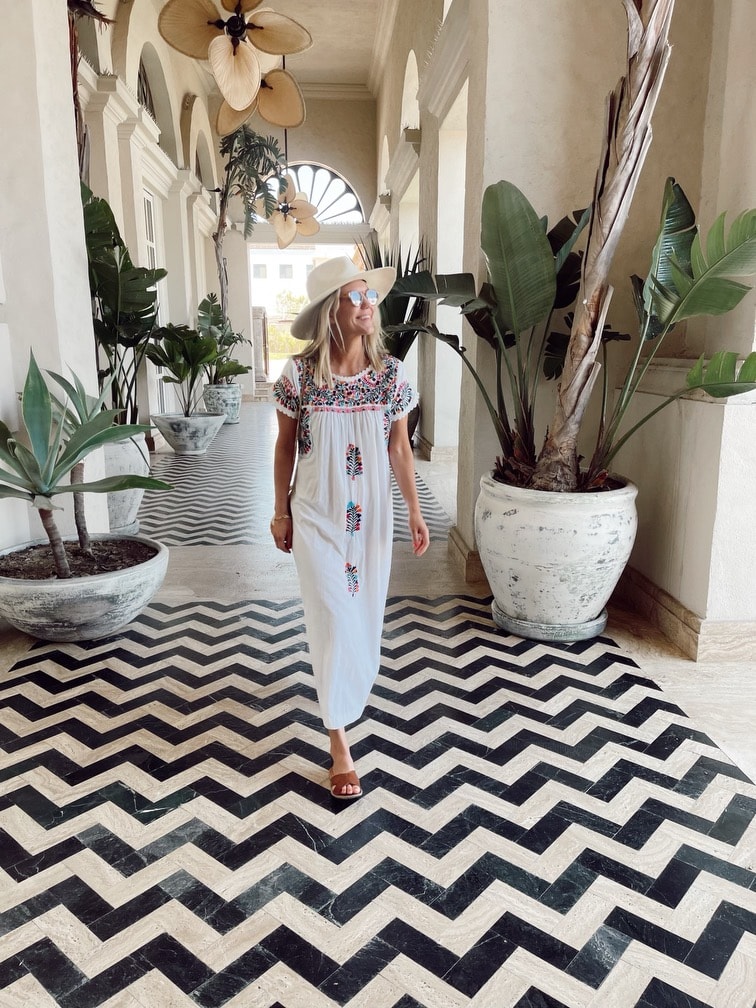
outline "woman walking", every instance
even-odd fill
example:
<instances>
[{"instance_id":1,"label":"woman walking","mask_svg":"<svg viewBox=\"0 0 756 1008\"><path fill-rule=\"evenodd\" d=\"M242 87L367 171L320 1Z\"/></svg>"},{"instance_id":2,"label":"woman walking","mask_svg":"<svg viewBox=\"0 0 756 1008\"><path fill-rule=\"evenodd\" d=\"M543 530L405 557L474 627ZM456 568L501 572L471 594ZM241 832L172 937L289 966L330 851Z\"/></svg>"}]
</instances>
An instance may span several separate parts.
<instances>
[{"instance_id":1,"label":"woman walking","mask_svg":"<svg viewBox=\"0 0 756 1008\"><path fill-rule=\"evenodd\" d=\"M379 669L380 645L390 569L393 530L391 471L407 505L414 554L420 557L429 545L429 534L419 506L406 417L418 399L406 379L403 363L383 352L380 333L375 324L375 309L394 284L395 270L391 267L362 271L346 256L325 261L310 272L307 284L309 301L292 324L292 335L308 342L301 354L288 360L274 388L279 427L274 460L275 506L270 528L278 548L293 553L300 583L309 649L321 715L329 735L332 764L329 773L332 796L350 801L362 794L347 740L346 727L360 718Z\"/></svg>"}]
</instances>

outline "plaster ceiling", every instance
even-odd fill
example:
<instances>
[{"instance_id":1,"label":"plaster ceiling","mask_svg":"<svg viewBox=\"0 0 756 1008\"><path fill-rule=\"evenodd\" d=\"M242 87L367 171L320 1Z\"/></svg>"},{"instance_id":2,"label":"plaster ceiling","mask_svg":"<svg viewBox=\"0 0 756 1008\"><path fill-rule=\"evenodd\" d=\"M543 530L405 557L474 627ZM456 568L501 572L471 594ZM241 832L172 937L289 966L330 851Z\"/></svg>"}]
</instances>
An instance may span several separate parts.
<instances>
[{"instance_id":1,"label":"plaster ceiling","mask_svg":"<svg viewBox=\"0 0 756 1008\"><path fill-rule=\"evenodd\" d=\"M369 87L377 79L384 31L379 31L395 6L395 0L285 0L276 0L269 5L278 12L292 18L302 24L312 35L313 45L307 52L287 57L286 65L306 91L309 86L353 87L360 86Z\"/></svg>"}]
</instances>

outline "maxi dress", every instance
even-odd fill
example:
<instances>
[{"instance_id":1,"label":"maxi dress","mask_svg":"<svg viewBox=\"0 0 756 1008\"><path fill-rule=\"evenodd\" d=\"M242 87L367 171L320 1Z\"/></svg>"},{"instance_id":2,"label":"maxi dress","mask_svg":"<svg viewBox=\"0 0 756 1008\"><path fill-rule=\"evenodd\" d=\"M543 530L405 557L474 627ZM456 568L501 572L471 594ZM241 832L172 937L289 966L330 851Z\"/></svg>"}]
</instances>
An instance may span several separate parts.
<instances>
[{"instance_id":1,"label":"maxi dress","mask_svg":"<svg viewBox=\"0 0 756 1008\"><path fill-rule=\"evenodd\" d=\"M418 398L407 380L403 363L387 355L382 372L368 368L353 377L334 377L334 388L315 385L313 364L297 357L289 359L273 388L277 409L298 421L297 460L290 503L293 523L292 550L300 584L310 657L322 720L327 729L343 728L361 717L380 665L380 648L391 561L393 530L393 513L388 445L391 424L414 408Z\"/></svg>"}]
</instances>

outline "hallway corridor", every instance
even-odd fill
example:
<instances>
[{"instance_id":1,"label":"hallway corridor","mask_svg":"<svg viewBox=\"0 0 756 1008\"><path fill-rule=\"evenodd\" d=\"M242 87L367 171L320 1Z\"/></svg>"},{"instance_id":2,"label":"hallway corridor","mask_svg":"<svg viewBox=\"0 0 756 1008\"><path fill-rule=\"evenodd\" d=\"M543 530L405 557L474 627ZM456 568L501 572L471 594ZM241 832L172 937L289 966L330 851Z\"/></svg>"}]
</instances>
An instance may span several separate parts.
<instances>
[{"instance_id":1,"label":"hallway corridor","mask_svg":"<svg viewBox=\"0 0 756 1008\"><path fill-rule=\"evenodd\" d=\"M379 678L364 719L349 732L365 795L353 804L330 800L326 738L316 712L293 562L270 541L274 406L245 403L240 425L224 427L204 459L154 455L153 473L175 484L173 492L144 499L141 530L171 546L168 578L153 604L118 638L78 644L33 643L19 634L0 634L0 1004L5 1008L331 1008L464 1008L755 1008L756 991L756 746L749 717L755 693L753 667L698 667L624 613L612 612L606 636L574 644L531 643L495 630L487 595L460 580L447 559L446 537L455 515L445 468L417 461L418 482L433 541L425 558L411 556L398 494L393 565Z\"/></svg>"}]
</instances>

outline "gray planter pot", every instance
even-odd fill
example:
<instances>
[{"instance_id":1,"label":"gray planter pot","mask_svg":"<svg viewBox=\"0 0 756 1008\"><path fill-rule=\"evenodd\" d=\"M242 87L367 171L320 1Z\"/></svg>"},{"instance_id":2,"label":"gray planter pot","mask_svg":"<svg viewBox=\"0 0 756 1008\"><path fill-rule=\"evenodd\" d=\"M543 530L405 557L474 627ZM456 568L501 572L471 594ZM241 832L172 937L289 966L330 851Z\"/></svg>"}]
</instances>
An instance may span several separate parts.
<instances>
[{"instance_id":1,"label":"gray planter pot","mask_svg":"<svg viewBox=\"0 0 756 1008\"><path fill-rule=\"evenodd\" d=\"M239 424L242 399L242 387L237 383L231 384L205 385L203 392L203 400L208 413L226 413L225 424Z\"/></svg>"},{"instance_id":2,"label":"gray planter pot","mask_svg":"<svg viewBox=\"0 0 756 1008\"><path fill-rule=\"evenodd\" d=\"M177 455L203 455L225 421L225 413L196 413L186 417L181 414L157 414L152 416L151 420Z\"/></svg>"},{"instance_id":3,"label":"gray planter pot","mask_svg":"<svg viewBox=\"0 0 756 1008\"><path fill-rule=\"evenodd\" d=\"M54 641L69 641L95 639L116 634L135 618L149 602L161 586L167 569L168 549L161 543L143 536L129 537L152 546L157 550L156 555L144 563L123 570L67 579L27 580L0 576L0 614L14 627L36 638ZM93 540L113 538L107 535L95 535ZM1 552L7 553L24 548L16 546Z\"/></svg>"},{"instance_id":4,"label":"gray planter pot","mask_svg":"<svg viewBox=\"0 0 756 1008\"><path fill-rule=\"evenodd\" d=\"M105 472L108 477L129 474L148 476L150 468L149 453L146 446L143 432L124 441L104 445ZM139 487L134 489L111 492L107 494L109 525L110 532L116 535L136 535L139 530L138 511L145 491Z\"/></svg>"},{"instance_id":5,"label":"gray planter pot","mask_svg":"<svg viewBox=\"0 0 756 1008\"><path fill-rule=\"evenodd\" d=\"M590 493L557 493L507 486L486 475L482 477L475 513L476 540L482 564L494 598L492 609L494 622L503 629L529 640L572 641L593 638L604 630L608 617L605 607L629 559L637 530L636 486L628 481L619 489Z\"/></svg>"}]
</instances>

